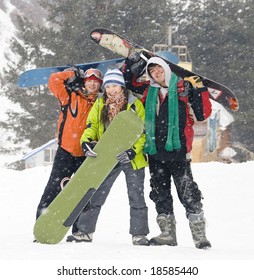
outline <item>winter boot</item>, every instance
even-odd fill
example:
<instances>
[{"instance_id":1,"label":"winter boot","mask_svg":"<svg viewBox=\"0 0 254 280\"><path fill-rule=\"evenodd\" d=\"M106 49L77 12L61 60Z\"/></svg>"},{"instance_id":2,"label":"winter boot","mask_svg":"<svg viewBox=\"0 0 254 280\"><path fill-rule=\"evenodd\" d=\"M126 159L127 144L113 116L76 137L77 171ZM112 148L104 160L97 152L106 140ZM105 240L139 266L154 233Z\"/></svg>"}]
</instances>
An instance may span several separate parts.
<instances>
[{"instance_id":1,"label":"winter boot","mask_svg":"<svg viewBox=\"0 0 254 280\"><path fill-rule=\"evenodd\" d=\"M176 221L174 215L159 214L156 220L160 228L161 232L161 234L157 236L152 238L150 241L150 245L162 245L177 246L176 231Z\"/></svg>"},{"instance_id":2,"label":"winter boot","mask_svg":"<svg viewBox=\"0 0 254 280\"><path fill-rule=\"evenodd\" d=\"M137 235L132 237L132 241L133 245L145 246L149 246L150 245L149 241L145 235Z\"/></svg>"},{"instance_id":3,"label":"winter boot","mask_svg":"<svg viewBox=\"0 0 254 280\"><path fill-rule=\"evenodd\" d=\"M67 237L66 242L92 242L93 236L92 232L91 234L86 234L80 231L78 231Z\"/></svg>"},{"instance_id":4,"label":"winter boot","mask_svg":"<svg viewBox=\"0 0 254 280\"><path fill-rule=\"evenodd\" d=\"M205 231L206 223L203 212L202 212L198 214L189 214L188 218L189 220L189 224L191 231L194 243L197 249L206 249L211 247L211 243L207 240Z\"/></svg>"}]
</instances>

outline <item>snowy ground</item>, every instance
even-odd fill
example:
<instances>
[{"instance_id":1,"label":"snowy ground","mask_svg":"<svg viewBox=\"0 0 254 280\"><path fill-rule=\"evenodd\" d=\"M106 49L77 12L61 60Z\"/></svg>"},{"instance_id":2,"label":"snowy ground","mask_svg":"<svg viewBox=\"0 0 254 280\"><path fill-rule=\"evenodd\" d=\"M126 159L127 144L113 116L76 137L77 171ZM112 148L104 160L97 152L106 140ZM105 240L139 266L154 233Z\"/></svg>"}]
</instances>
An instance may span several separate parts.
<instances>
[{"instance_id":1,"label":"snowy ground","mask_svg":"<svg viewBox=\"0 0 254 280\"><path fill-rule=\"evenodd\" d=\"M183 208L179 203L175 193L175 213L177 220L177 227L178 247L163 246L159 247L139 247L131 245L131 237L128 233L129 219L129 211L124 176L120 175L112 190L102 210L92 244L78 244L62 242L56 245L46 245L33 243L33 229L36 208L50 172L51 167L39 167L22 171L16 171L0 168L0 208L1 216L0 245L0 255L1 273L6 272L4 279L23 278L19 276L36 276L36 279L58 279L57 270L63 266L71 269L79 267L86 268L99 267L117 267L140 268L144 273L140 276L100 276L70 276L63 279L170 279L174 277L178 279L188 279L189 275L171 276L168 271L163 275L154 276L151 271L153 266L197 266L200 274L191 276L196 279L211 279L222 276L226 277L240 275L244 280L253 278L254 273L250 270L254 263L254 205L253 200L254 196L253 179L254 161L240 164L202 163L193 165L193 172L203 194L205 215L208 223L207 235L212 244L212 248L206 251L195 249ZM149 189L149 176L147 171L146 182L146 196L149 209L150 233L149 237L157 235L159 231L155 221L156 215L153 204L148 197ZM41 270L42 263L46 263L45 269Z\"/></svg>"}]
</instances>

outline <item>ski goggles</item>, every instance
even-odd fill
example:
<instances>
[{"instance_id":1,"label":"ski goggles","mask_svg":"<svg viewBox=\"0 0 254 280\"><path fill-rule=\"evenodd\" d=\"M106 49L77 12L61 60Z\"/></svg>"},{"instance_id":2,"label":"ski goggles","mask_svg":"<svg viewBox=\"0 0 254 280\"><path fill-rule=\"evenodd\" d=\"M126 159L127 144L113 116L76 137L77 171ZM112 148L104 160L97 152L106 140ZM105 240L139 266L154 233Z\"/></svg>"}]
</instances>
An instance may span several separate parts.
<instances>
[{"instance_id":1,"label":"ski goggles","mask_svg":"<svg viewBox=\"0 0 254 280\"><path fill-rule=\"evenodd\" d=\"M103 80L103 75L101 71L100 70L91 68L91 69L86 70L84 74L84 79L90 78L91 76L95 76L97 78L101 80Z\"/></svg>"}]
</instances>

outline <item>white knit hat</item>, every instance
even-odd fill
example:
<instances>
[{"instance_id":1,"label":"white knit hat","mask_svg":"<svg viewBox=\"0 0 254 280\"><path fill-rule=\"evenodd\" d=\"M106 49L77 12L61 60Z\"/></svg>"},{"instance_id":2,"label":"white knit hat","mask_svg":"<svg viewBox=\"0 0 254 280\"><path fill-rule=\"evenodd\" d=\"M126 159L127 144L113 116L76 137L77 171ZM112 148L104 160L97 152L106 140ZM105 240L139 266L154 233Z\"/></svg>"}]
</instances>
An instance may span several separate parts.
<instances>
[{"instance_id":1,"label":"white knit hat","mask_svg":"<svg viewBox=\"0 0 254 280\"><path fill-rule=\"evenodd\" d=\"M124 78L122 73L119 69L115 68L116 69L109 69L105 74L103 80L103 85L104 89L108 84L114 84L119 85L123 87L127 86L125 84Z\"/></svg>"}]
</instances>

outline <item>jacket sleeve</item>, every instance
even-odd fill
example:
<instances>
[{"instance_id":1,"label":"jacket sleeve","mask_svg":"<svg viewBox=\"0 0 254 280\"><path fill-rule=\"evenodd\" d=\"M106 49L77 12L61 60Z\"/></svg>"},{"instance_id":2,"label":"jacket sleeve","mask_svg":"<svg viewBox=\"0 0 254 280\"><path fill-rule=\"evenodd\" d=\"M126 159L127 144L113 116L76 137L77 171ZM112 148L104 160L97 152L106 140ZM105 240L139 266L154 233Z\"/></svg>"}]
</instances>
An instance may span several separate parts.
<instances>
[{"instance_id":1,"label":"jacket sleeve","mask_svg":"<svg viewBox=\"0 0 254 280\"><path fill-rule=\"evenodd\" d=\"M197 120L200 121L202 121L208 118L210 115L212 111L212 107L211 102L209 96L210 95L209 92L206 87L202 87L204 88L199 88L193 89L191 93L189 95L189 102L193 110Z\"/></svg>"},{"instance_id":2,"label":"jacket sleeve","mask_svg":"<svg viewBox=\"0 0 254 280\"><path fill-rule=\"evenodd\" d=\"M136 153L137 154L141 152L143 150L146 139L145 133L143 132L141 136L139 138L134 144L132 148ZM145 117L145 111L144 107L142 103L139 99L137 99L134 104L135 104L135 110L136 112L139 116L144 123Z\"/></svg>"},{"instance_id":3,"label":"jacket sleeve","mask_svg":"<svg viewBox=\"0 0 254 280\"><path fill-rule=\"evenodd\" d=\"M86 126L86 127L82 135L80 141L81 146L83 142L99 141L98 140L99 136L99 124L100 120L99 111L99 99L97 99L93 106L88 115Z\"/></svg>"},{"instance_id":4,"label":"jacket sleeve","mask_svg":"<svg viewBox=\"0 0 254 280\"><path fill-rule=\"evenodd\" d=\"M74 71L64 71L62 72L52 73L48 81L48 86L50 90L54 95L58 99L61 106L68 104L69 99L69 95L66 89L65 84L64 82L69 78L74 76L75 75Z\"/></svg>"}]
</instances>

